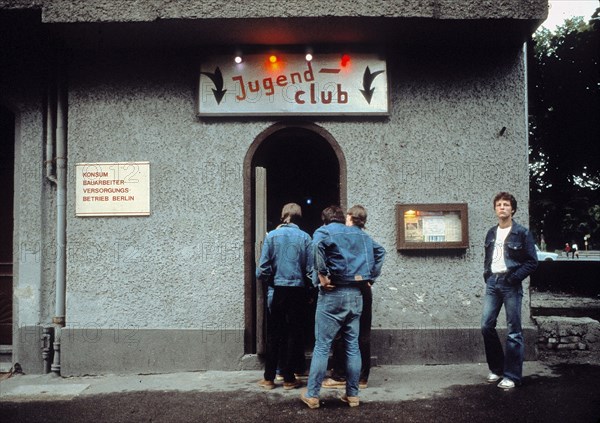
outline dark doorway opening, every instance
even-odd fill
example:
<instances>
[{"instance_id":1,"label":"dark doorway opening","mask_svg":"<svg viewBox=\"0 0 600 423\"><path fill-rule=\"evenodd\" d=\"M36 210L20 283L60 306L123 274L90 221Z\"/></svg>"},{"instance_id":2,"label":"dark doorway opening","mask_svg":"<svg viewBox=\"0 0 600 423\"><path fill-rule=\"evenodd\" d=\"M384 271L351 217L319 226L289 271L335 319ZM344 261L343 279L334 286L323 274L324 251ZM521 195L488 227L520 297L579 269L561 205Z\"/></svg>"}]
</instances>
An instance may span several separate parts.
<instances>
[{"instance_id":1,"label":"dark doorway opening","mask_svg":"<svg viewBox=\"0 0 600 423\"><path fill-rule=\"evenodd\" d=\"M335 203L345 207L346 195L346 165L344 156L336 140L324 129L312 123L298 122L274 124L258 136L248 150L244 162L244 200L245 232L244 236L245 286L245 316L244 349L246 353L259 354L264 353L266 330L265 319L266 287L256 282L255 273L256 265L265 233L276 228L279 223L282 206L290 202L301 204L304 219L298 225L311 236L321 224L321 210ZM314 331L311 326L315 323L307 321L307 349L312 348Z\"/></svg>"},{"instance_id":2,"label":"dark doorway opening","mask_svg":"<svg viewBox=\"0 0 600 423\"><path fill-rule=\"evenodd\" d=\"M0 345L12 345L12 308L13 286L13 228L14 178L14 155L15 119L13 114L0 106L0 182L0 221L0 275Z\"/></svg>"},{"instance_id":3,"label":"dark doorway opening","mask_svg":"<svg viewBox=\"0 0 600 423\"><path fill-rule=\"evenodd\" d=\"M267 182L267 230L273 230L280 222L280 215L283 204L293 202L297 203L302 207L303 217L300 227L311 235L321 224L321 211L326 207L333 204L340 204L340 167L335 153L327 141L314 132L300 128L286 128L275 133L264 140L254 155L253 167L260 166L266 168Z\"/></svg>"}]
</instances>

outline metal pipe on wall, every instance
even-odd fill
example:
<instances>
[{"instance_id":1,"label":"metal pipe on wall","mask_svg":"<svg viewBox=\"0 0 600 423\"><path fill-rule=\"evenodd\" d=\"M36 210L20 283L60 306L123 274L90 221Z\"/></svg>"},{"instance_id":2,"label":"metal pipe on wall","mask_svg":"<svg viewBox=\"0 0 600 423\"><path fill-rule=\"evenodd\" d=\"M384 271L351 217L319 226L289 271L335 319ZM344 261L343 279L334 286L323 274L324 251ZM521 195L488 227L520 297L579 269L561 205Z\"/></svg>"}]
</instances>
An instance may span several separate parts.
<instances>
[{"instance_id":1,"label":"metal pipe on wall","mask_svg":"<svg viewBox=\"0 0 600 423\"><path fill-rule=\"evenodd\" d=\"M53 373L60 375L60 353L61 328L65 326L66 266L66 205L67 169L67 92L64 75L62 73L64 66L58 66L56 81L49 77L48 89L46 156L46 178L57 185L56 200L56 256L55 303L55 312L52 322L54 326L53 359L50 369ZM56 157L54 157L54 142L56 142ZM52 163L55 163L55 175L52 171ZM56 105L54 101L54 89L56 97ZM56 112L56 122L53 118Z\"/></svg>"},{"instance_id":2,"label":"metal pipe on wall","mask_svg":"<svg viewBox=\"0 0 600 423\"><path fill-rule=\"evenodd\" d=\"M55 89L55 86L53 82L53 78L50 77L48 83L47 103L46 126L46 159L45 163L46 173L46 177L50 182L57 183L56 178L52 171L53 170L54 156L55 128L55 122L54 118L55 114L55 102L53 93Z\"/></svg>"},{"instance_id":3,"label":"metal pipe on wall","mask_svg":"<svg viewBox=\"0 0 600 423\"><path fill-rule=\"evenodd\" d=\"M61 326L65 326L66 264L66 205L67 173L67 110L66 87L64 81L64 76L59 72L57 83L57 113L56 144L56 168L57 190L56 205L57 209L56 260L56 291L55 316L53 319L53 323Z\"/></svg>"}]
</instances>

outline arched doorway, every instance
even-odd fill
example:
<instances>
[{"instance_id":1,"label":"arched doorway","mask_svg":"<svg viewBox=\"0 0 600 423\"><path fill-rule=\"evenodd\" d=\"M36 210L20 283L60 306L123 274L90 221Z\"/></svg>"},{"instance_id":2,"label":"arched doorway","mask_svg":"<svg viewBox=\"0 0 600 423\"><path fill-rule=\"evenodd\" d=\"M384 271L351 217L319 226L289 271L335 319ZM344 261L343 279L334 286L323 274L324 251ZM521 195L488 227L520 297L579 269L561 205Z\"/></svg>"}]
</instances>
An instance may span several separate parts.
<instances>
[{"instance_id":1,"label":"arched doorway","mask_svg":"<svg viewBox=\"0 0 600 423\"><path fill-rule=\"evenodd\" d=\"M257 221L264 220L266 225L258 227L270 231L278 225L282 205L294 201L302 206L304 220L299 226L311 235L321 224L320 214L323 209L332 204L346 205L346 164L342 151L333 137L321 127L310 123L281 123L272 126L258 136L248 150L244 163L244 191L245 225L244 248L245 270L245 353L261 353L263 349L264 333L264 294L261 287L257 286L254 275L257 255L260 254L260 240L265 234L257 232ZM264 184L257 189L257 169L262 170ZM265 207L257 207L257 196Z\"/></svg>"}]
</instances>

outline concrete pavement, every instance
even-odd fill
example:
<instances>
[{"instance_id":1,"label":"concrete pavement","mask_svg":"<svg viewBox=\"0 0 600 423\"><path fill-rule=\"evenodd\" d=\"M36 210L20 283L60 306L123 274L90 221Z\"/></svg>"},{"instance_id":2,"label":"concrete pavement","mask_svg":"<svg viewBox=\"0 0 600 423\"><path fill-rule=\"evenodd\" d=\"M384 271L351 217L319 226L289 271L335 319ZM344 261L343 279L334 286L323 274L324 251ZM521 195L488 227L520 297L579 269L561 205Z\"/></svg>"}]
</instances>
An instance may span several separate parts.
<instances>
[{"instance_id":1,"label":"concrete pavement","mask_svg":"<svg viewBox=\"0 0 600 423\"><path fill-rule=\"evenodd\" d=\"M188 392L192 391L215 392L230 392L237 391L294 396L298 394L298 390L284 391L281 386L272 391L265 391L254 383L262 378L262 371L204 371L149 375L112 375L62 378L51 375L17 375L0 382L0 401L33 401L59 398L67 399L119 392L158 391ZM369 387L361 392L362 402L377 401L398 401L427 398L435 395L454 385L477 385L482 384L487 373L487 366L483 364L460 364L431 366L415 365L374 367L372 371ZM551 368L538 361L525 363L525 376L532 375L547 377L554 377ZM335 395L339 390L323 389L322 396L324 400Z\"/></svg>"},{"instance_id":2,"label":"concrete pavement","mask_svg":"<svg viewBox=\"0 0 600 423\"><path fill-rule=\"evenodd\" d=\"M496 421L558 422L562 421L597 422L600 417L600 365L572 365L550 366L538 361L525 363L523 386L511 391L504 391L483 381L488 371L485 364L386 366L373 368L368 388L361 391L361 406L352 410L339 400L342 390L322 389L321 408L311 411L298 398L300 390L285 391L280 387L266 392L255 384L262 376L262 371L212 371L153 375L115 375L63 378L46 375L26 375L14 376L0 382L0 413L3 422L80 421L114 422L153 421L253 422L301 420L305 422L318 421L396 421L427 422L436 421L477 422L489 419Z\"/></svg>"}]
</instances>

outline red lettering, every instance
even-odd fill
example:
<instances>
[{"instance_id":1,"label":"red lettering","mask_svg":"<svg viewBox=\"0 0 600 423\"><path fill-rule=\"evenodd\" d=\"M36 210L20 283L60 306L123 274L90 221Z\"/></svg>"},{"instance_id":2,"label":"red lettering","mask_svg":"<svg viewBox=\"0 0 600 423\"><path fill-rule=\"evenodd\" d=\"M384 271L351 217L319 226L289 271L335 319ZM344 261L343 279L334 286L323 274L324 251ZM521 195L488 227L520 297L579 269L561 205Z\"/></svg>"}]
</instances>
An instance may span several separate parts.
<instances>
[{"instance_id":1,"label":"red lettering","mask_svg":"<svg viewBox=\"0 0 600 423\"><path fill-rule=\"evenodd\" d=\"M258 80L254 81L255 85L253 88L253 82L251 81L248 82L248 87L250 92L259 92L260 88L260 85Z\"/></svg>"},{"instance_id":2,"label":"red lettering","mask_svg":"<svg viewBox=\"0 0 600 423\"><path fill-rule=\"evenodd\" d=\"M312 104L330 104L334 102L334 90L317 92L317 86L316 86L314 73L311 62L306 62L307 67L304 72L294 72L290 73L289 77L285 75L279 75L274 79L271 77L245 82L242 76L236 76L231 79L240 87L235 91L238 93L235 97L237 101L242 101L247 100L247 92L256 93L260 94L262 88L266 96L273 96L275 92L275 86L284 87L290 84L301 84L304 82L311 82L308 94L309 98L305 99L306 91L300 90L295 93L294 99L297 104L304 104L308 101ZM342 104L348 103L348 92L342 90L341 84L337 84L337 103Z\"/></svg>"},{"instance_id":3,"label":"red lettering","mask_svg":"<svg viewBox=\"0 0 600 423\"><path fill-rule=\"evenodd\" d=\"M134 196L113 196L112 199L112 201L134 201Z\"/></svg>"},{"instance_id":4,"label":"red lettering","mask_svg":"<svg viewBox=\"0 0 600 423\"><path fill-rule=\"evenodd\" d=\"M315 92L315 84L313 83L314 84L310 84L310 100L311 104L316 104L317 102L317 100Z\"/></svg>"},{"instance_id":5,"label":"red lettering","mask_svg":"<svg viewBox=\"0 0 600 423\"><path fill-rule=\"evenodd\" d=\"M295 96L295 100L297 104L305 104L305 102L302 98L302 97L305 93L305 91L300 90L296 92Z\"/></svg>"},{"instance_id":6,"label":"red lettering","mask_svg":"<svg viewBox=\"0 0 600 423\"><path fill-rule=\"evenodd\" d=\"M236 99L240 101L243 101L246 97L245 89L244 85L243 78L242 76L235 76L237 77L232 77L232 80L240 82L239 83L241 95L236 95Z\"/></svg>"},{"instance_id":7,"label":"red lettering","mask_svg":"<svg viewBox=\"0 0 600 423\"><path fill-rule=\"evenodd\" d=\"M109 197L107 196L84 196L83 199L84 202L105 201L109 201Z\"/></svg>"},{"instance_id":8,"label":"red lettering","mask_svg":"<svg viewBox=\"0 0 600 423\"><path fill-rule=\"evenodd\" d=\"M266 90L266 95L269 96L273 95L274 93L274 87L272 78L267 78L263 79L263 85Z\"/></svg>"},{"instance_id":9,"label":"red lettering","mask_svg":"<svg viewBox=\"0 0 600 423\"><path fill-rule=\"evenodd\" d=\"M287 85L287 78L285 75L281 75L277 77L276 82L277 85L282 87L286 85Z\"/></svg>"},{"instance_id":10,"label":"red lettering","mask_svg":"<svg viewBox=\"0 0 600 423\"><path fill-rule=\"evenodd\" d=\"M340 104L344 104L348 103L348 94L347 92L342 90L341 88L341 84L337 84L337 103Z\"/></svg>"},{"instance_id":11,"label":"red lettering","mask_svg":"<svg viewBox=\"0 0 600 423\"><path fill-rule=\"evenodd\" d=\"M304 72L304 74L305 82L309 82L314 81L314 74L312 68L311 62L307 62L308 70Z\"/></svg>"}]
</instances>

